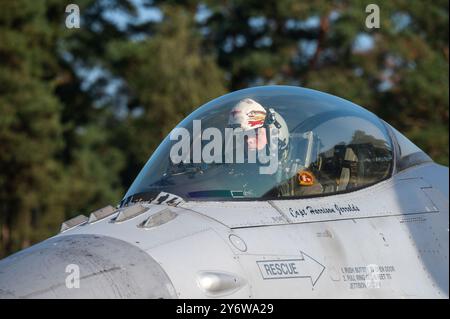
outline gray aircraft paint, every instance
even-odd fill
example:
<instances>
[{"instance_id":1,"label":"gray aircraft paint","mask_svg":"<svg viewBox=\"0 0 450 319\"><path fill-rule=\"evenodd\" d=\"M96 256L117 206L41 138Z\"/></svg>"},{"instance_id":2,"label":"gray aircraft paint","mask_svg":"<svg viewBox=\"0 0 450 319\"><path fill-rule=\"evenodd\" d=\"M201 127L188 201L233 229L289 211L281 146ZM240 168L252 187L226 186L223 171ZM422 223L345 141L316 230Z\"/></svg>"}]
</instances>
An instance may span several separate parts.
<instances>
[{"instance_id":1,"label":"gray aircraft paint","mask_svg":"<svg viewBox=\"0 0 450 319\"><path fill-rule=\"evenodd\" d=\"M97 235L78 235L74 234L52 238L1 261L0 282L0 298L166 298L175 297L175 291L168 277L158 263L142 250L128 243L114 238ZM77 265L80 270L80 288L68 288L66 284L67 274L65 270L67 265Z\"/></svg>"},{"instance_id":2,"label":"gray aircraft paint","mask_svg":"<svg viewBox=\"0 0 450 319\"><path fill-rule=\"evenodd\" d=\"M336 298L448 298L448 184L437 182L448 177L448 169L432 163L411 168L377 185L351 193L312 199L266 202L180 202L177 207L162 204L142 203L148 209L141 214L119 223L113 222L118 212L103 219L79 225L39 244L0 261L0 297L38 297L72 298L84 297L137 298ZM296 218L289 217L289 207L332 207L337 203L345 207L349 201L360 210L340 213L325 213ZM269 262L282 263L293 259L299 273L295 276L277 276L268 280L261 272L260 265ZM69 289L64 286L65 266L71 263L79 264L81 272L81 289ZM366 284L368 274L364 271L370 265L377 265L382 278L376 289ZM205 272L218 280L212 292L199 285ZM169 217L149 228L141 227L151 216L164 214L171 210ZM221 283L228 275L238 278L236 286ZM234 245L232 239L237 236L241 242ZM235 247L244 244L245 249ZM405 191L405 180L409 183Z\"/></svg>"}]
</instances>

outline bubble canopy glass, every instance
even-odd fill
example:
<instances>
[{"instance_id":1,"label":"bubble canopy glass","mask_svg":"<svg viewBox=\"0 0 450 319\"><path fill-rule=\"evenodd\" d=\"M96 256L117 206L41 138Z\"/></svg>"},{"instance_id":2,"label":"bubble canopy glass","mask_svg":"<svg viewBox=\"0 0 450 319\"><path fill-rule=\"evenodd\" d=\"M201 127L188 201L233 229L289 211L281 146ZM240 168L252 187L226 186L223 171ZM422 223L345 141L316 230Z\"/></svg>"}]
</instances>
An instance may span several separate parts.
<instances>
[{"instance_id":1,"label":"bubble canopy glass","mask_svg":"<svg viewBox=\"0 0 450 319\"><path fill-rule=\"evenodd\" d=\"M171 152L180 139L172 140L167 136L150 158L135 180L126 194L122 203L153 199L161 192L171 193L179 196L186 200L218 200L216 201L286 199L328 195L355 190L374 184L389 177L393 167L393 150L391 138L384 123L374 114L351 102L328 94L304 88L287 86L262 86L233 92L213 100L198 108L180 123L176 128L185 128L190 134L190 162L173 163ZM209 128L216 128L224 137L232 108L243 99L252 99L265 108L269 114L271 109L284 120L287 127L288 137L283 139L288 145L283 154L279 154L275 172L268 174L261 174L260 166L268 165L258 162L230 163L223 160L228 150L222 148L216 162L207 162L202 158L200 162L193 163L193 140L200 139L202 148L214 138L204 139L193 129L194 120L200 120L202 133Z\"/></svg>"}]
</instances>

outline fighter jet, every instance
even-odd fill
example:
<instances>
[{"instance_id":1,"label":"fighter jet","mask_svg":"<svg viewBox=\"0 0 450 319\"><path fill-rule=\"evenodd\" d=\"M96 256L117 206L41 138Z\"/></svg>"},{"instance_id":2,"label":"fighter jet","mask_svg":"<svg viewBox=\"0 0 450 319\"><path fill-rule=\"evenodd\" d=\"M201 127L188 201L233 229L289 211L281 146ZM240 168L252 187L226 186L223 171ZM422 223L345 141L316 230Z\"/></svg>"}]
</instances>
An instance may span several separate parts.
<instances>
[{"instance_id":1,"label":"fighter jet","mask_svg":"<svg viewBox=\"0 0 450 319\"><path fill-rule=\"evenodd\" d=\"M336 96L304 88L288 86L262 86L236 91L217 98L198 108L171 131L152 155L120 202L99 209L86 216L81 215L64 222L59 234L0 261L0 297L5 298L449 298L449 169L438 164L397 130L366 109Z\"/></svg>"}]
</instances>

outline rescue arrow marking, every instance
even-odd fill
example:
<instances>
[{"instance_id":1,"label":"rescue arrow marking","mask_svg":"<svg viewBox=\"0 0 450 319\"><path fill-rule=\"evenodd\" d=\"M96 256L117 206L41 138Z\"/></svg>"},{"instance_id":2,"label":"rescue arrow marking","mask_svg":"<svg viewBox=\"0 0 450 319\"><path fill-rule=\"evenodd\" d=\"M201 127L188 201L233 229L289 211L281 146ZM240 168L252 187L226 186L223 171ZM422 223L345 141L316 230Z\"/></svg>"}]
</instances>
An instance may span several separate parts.
<instances>
[{"instance_id":1,"label":"rescue arrow marking","mask_svg":"<svg viewBox=\"0 0 450 319\"><path fill-rule=\"evenodd\" d=\"M277 279L300 278L310 278L313 288L326 268L326 267L305 253L300 251L300 259L270 260L257 261L257 264L261 272L263 279Z\"/></svg>"}]
</instances>

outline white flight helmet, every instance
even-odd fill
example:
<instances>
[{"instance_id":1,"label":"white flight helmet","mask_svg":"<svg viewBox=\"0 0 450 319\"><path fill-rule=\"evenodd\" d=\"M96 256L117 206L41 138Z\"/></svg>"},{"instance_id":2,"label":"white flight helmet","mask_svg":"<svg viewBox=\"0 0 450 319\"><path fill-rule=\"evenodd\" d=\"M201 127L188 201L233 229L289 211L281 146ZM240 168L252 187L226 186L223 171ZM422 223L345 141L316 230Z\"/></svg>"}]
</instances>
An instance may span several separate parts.
<instances>
[{"instance_id":1,"label":"white flight helmet","mask_svg":"<svg viewBox=\"0 0 450 319\"><path fill-rule=\"evenodd\" d=\"M265 127L267 135L273 127L278 129L279 151L280 154L279 159L285 159L287 155L289 143L289 131L286 123L282 116L271 108L267 110L260 104L252 99L246 98L237 103L230 112L228 124L229 127L239 127L244 131Z\"/></svg>"},{"instance_id":2,"label":"white flight helmet","mask_svg":"<svg viewBox=\"0 0 450 319\"><path fill-rule=\"evenodd\" d=\"M257 102L249 98L247 98L238 102L233 108L230 113L228 123L230 127L240 127L243 131L247 131L258 128L263 127L265 121L266 115L266 109Z\"/></svg>"}]
</instances>

